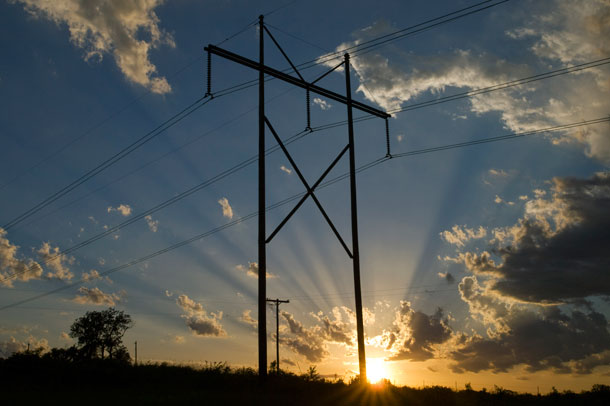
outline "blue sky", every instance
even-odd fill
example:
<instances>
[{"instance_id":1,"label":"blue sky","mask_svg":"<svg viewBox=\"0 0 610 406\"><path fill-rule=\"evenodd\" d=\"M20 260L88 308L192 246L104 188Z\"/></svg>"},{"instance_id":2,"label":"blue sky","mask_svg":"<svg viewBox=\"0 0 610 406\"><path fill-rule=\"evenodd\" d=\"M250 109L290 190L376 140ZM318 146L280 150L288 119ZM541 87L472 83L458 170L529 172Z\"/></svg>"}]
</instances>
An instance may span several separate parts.
<instances>
[{"instance_id":1,"label":"blue sky","mask_svg":"<svg viewBox=\"0 0 610 406\"><path fill-rule=\"evenodd\" d=\"M358 174L359 229L368 358L385 359L386 377L408 385L470 383L476 388L498 385L520 391L585 388L608 379L609 339L608 215L610 146L608 121L584 126L585 121L608 118L608 61L571 73L404 112L410 105L608 58L609 5L604 1L486 1L488 9L397 39L394 32L476 4L472 2L368 2L123 1L15 1L1 2L0 123L0 222L1 307L0 346L3 356L30 345L71 346L67 332L72 321L86 311L113 305L131 314L137 324L125 337L128 343L138 340L141 359L182 362L227 361L232 365L256 366L257 228L255 217L171 251L109 274L103 273L256 212L257 208L256 162L158 211L142 216L147 211L257 154L257 87L220 97L221 90L257 78L257 73L215 56L212 63L212 89L218 96L132 153L15 225L13 220L97 166L203 96L206 90L206 59L203 48L211 43L256 60L259 34L252 23L263 13L269 29L295 64L315 60L328 53L352 47L352 86L355 99L395 114L389 121L392 158ZM282 364L296 373L315 363L323 374L348 376L356 371L353 281L350 261L313 203L308 200L268 247L268 296L290 299L281 316ZM266 114L282 138L303 134L287 147L311 185L347 143L347 128L316 129L346 119L344 105L311 95L312 133L306 133L305 92L278 81L266 83ZM274 204L304 191L289 161L278 150L267 157L267 203ZM380 118L356 123L356 162L361 166L385 156L385 125ZM349 245L350 237L348 181L340 181L316 193ZM506 140L431 152L425 149L572 124L579 126ZM79 249L62 252L139 215L143 218ZM295 201L268 212L268 233L289 213ZM280 70L289 66L267 38L266 63ZM345 73L338 70L319 84L344 94ZM312 81L337 61L328 61L301 72ZM362 43L390 34L390 42L364 50ZM74 286L23 304L14 304L76 282ZM329 180L348 171L345 157L329 176ZM269 332L276 321L268 310ZM275 145L268 131L267 145Z\"/></svg>"}]
</instances>

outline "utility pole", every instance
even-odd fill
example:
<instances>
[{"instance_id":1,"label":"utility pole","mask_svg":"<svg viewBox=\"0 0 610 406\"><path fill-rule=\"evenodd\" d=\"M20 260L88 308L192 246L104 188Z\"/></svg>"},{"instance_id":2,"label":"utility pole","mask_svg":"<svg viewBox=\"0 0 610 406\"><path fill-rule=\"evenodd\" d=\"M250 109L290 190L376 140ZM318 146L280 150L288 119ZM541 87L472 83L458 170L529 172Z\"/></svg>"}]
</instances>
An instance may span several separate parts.
<instances>
[{"instance_id":1,"label":"utility pole","mask_svg":"<svg viewBox=\"0 0 610 406\"><path fill-rule=\"evenodd\" d=\"M134 342L135 348L135 365L137 365L138 361L137 343L137 341Z\"/></svg>"},{"instance_id":2,"label":"utility pole","mask_svg":"<svg viewBox=\"0 0 610 406\"><path fill-rule=\"evenodd\" d=\"M267 375L266 296L266 246L310 196L347 254L353 261L359 361L361 382L366 383L366 366L360 274L360 263L357 218L354 133L352 110L355 109L386 120L386 129L387 156L389 156L389 139L387 119L392 116L385 112L352 99L350 78L349 55L345 54L343 61L311 82L306 81L265 25L262 14L259 18L259 61L255 61L210 44L204 48L208 55L208 67L213 54L258 71L259 75L259 120L258 127L259 145L258 170L258 294L259 377L263 382ZM310 130L309 97L310 92L346 105L348 117L348 143L315 183L311 185L307 182L266 115L264 105L265 101L264 92L265 75L305 89L307 98L307 122L306 129ZM266 238L265 195L265 125L269 129L275 139L306 189L306 193L270 235ZM349 151L352 249L351 251L317 198L314 192L344 155ZM290 65L295 76L264 65L264 44L265 32ZM346 96L318 86L316 83L341 66L345 67L346 83ZM206 96L212 96L209 74Z\"/></svg>"},{"instance_id":3,"label":"utility pole","mask_svg":"<svg viewBox=\"0 0 610 406\"><path fill-rule=\"evenodd\" d=\"M359 366L360 378L361 382L366 384L366 363L364 337L363 318L361 291L360 268L359 243L358 235L356 185L355 170L355 154L351 91L350 70L350 57L347 52L344 57L346 84L347 107L348 123L349 157L350 177L351 213L352 248L353 252L353 272L355 291L355 299Z\"/></svg>"},{"instance_id":4,"label":"utility pole","mask_svg":"<svg viewBox=\"0 0 610 406\"><path fill-rule=\"evenodd\" d=\"M258 201L259 205L258 218L258 322L259 358L259 376L262 382L265 380L267 373L267 348L266 325L266 219L265 170L265 122L264 69L264 34L263 15L259 15L259 30L260 34L259 45L259 121L258 125L259 139L258 172Z\"/></svg>"},{"instance_id":5,"label":"utility pole","mask_svg":"<svg viewBox=\"0 0 610 406\"><path fill-rule=\"evenodd\" d=\"M267 298L266 301L272 303L274 303L276 308L276 363L277 371L279 374L280 368L279 345L279 305L282 303L289 303L289 300L271 299Z\"/></svg>"}]
</instances>

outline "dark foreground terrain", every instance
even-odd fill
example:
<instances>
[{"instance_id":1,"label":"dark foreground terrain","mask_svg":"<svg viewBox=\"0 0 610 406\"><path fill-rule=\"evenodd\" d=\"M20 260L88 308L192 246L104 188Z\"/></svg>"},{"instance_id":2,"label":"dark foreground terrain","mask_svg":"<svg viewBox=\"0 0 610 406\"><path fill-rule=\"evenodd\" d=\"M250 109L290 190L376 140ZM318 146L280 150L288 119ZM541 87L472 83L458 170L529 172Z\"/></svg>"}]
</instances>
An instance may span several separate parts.
<instances>
[{"instance_id":1,"label":"dark foreground terrain","mask_svg":"<svg viewBox=\"0 0 610 406\"><path fill-rule=\"evenodd\" d=\"M492 392L467 390L455 391L445 387L430 387L423 389L385 385L364 386L355 383L347 384L341 381L327 381L322 379L312 370L307 374L300 376L289 374L271 374L265 386L259 384L258 375L251 369L232 369L222 363L209 364L201 369L159 364L134 366L128 363L104 360L82 361L78 362L46 358L35 354L24 354L0 360L0 387L3 405L185 405L189 404L210 405L394 405L439 405L443 406L464 405L610 405L610 385L596 385L590 390L581 393L557 392L540 396L515 393L498 387Z\"/></svg>"}]
</instances>

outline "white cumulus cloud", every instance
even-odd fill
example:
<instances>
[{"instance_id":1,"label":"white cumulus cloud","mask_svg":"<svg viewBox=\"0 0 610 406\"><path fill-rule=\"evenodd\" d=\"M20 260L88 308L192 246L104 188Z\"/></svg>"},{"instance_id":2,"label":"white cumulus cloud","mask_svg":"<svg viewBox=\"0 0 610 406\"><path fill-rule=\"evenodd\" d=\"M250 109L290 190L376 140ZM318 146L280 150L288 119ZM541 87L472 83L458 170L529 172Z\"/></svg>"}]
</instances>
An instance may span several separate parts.
<instances>
[{"instance_id":1,"label":"white cumulus cloud","mask_svg":"<svg viewBox=\"0 0 610 406\"><path fill-rule=\"evenodd\" d=\"M194 335L204 337L225 337L227 334L220 322L223 316L223 312L212 313L208 314L201 303L196 302L184 294L179 296L176 300L177 305L186 313L181 316Z\"/></svg>"},{"instance_id":2,"label":"white cumulus cloud","mask_svg":"<svg viewBox=\"0 0 610 406\"><path fill-rule=\"evenodd\" d=\"M164 44L174 47L175 45L171 35L163 31L159 26L160 20L154 11L164 0L139 0L133 1L111 0L12 0L23 4L25 9L34 16L48 19L61 26L67 26L72 44L85 50L84 60L101 60L106 54L111 54L122 73L129 81L145 87L156 93L163 94L171 91L171 86L164 77L157 75L157 69L149 58L150 51Z\"/></svg>"},{"instance_id":3,"label":"white cumulus cloud","mask_svg":"<svg viewBox=\"0 0 610 406\"><path fill-rule=\"evenodd\" d=\"M115 211L126 217L127 216L131 215L132 211L132 209L129 205L125 204L121 204L115 208L114 209L111 205L107 208L107 212L110 213Z\"/></svg>"},{"instance_id":4,"label":"white cumulus cloud","mask_svg":"<svg viewBox=\"0 0 610 406\"><path fill-rule=\"evenodd\" d=\"M222 212L223 216L229 219L233 219L233 210L227 198L225 197L224 197L218 200L218 202L222 208Z\"/></svg>"}]
</instances>

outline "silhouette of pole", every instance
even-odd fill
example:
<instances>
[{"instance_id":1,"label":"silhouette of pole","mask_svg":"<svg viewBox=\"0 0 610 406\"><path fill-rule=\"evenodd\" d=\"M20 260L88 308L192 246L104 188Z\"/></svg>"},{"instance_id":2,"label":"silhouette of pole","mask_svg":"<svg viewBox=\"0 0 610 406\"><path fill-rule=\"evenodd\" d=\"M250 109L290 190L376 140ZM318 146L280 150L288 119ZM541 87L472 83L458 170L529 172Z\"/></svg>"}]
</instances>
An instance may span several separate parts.
<instances>
[{"instance_id":1,"label":"silhouette of pole","mask_svg":"<svg viewBox=\"0 0 610 406\"><path fill-rule=\"evenodd\" d=\"M266 222L265 209L266 205L265 192L265 114L264 102L265 100L264 93L264 36L263 15L259 15L259 32L260 36L259 57L259 145L258 168L258 201L259 205L258 222L258 328L259 350L259 377L263 382L267 374L267 353L266 320Z\"/></svg>"},{"instance_id":2,"label":"silhouette of pole","mask_svg":"<svg viewBox=\"0 0 610 406\"><path fill-rule=\"evenodd\" d=\"M353 123L351 91L350 68L350 56L346 52L344 65L345 71L348 124L349 146L350 187L351 203L352 254L353 256L353 271L355 291L356 321L360 379L361 383L366 383L366 362L364 340L363 315L362 306L360 271L359 244L358 234L356 189L355 166L354 134Z\"/></svg>"},{"instance_id":3,"label":"silhouette of pole","mask_svg":"<svg viewBox=\"0 0 610 406\"><path fill-rule=\"evenodd\" d=\"M266 301L269 302L274 303L276 307L276 365L277 371L279 374L280 368L279 345L279 307L280 303L289 303L289 300L271 299L267 298Z\"/></svg>"},{"instance_id":4,"label":"silhouette of pole","mask_svg":"<svg viewBox=\"0 0 610 406\"><path fill-rule=\"evenodd\" d=\"M135 348L135 365L137 365L138 361L137 343L137 341L134 342Z\"/></svg>"},{"instance_id":5,"label":"silhouette of pole","mask_svg":"<svg viewBox=\"0 0 610 406\"><path fill-rule=\"evenodd\" d=\"M267 376L266 297L266 246L299 208L308 197L312 198L349 257L353 259L353 266L356 300L356 313L360 375L362 381L366 383L366 367L360 275L360 266L357 219L354 134L352 109L355 109L383 119L391 117L388 113L351 99L351 85L349 71L349 55L345 54L345 61L326 72L310 83L305 80L271 33L265 28L262 14L259 18L259 61L252 60L210 44L204 48L210 55L214 54L252 69L259 71L259 113L258 200L259 205L258 220L258 328L259 350L259 378L263 383ZM319 95L347 105L348 119L349 142L316 182L311 187L305 179L269 120L265 115L264 79L266 75L270 76ZM307 192L275 230L266 239L265 192L265 125L268 126L275 139L291 163L307 191ZM316 189L348 150L350 163L351 216L353 255L315 195ZM265 30L298 77L264 65L264 36ZM317 82L338 68L345 63L347 97L316 85ZM279 342L278 340L277 359L279 369ZM279 321L276 321L276 330L279 330ZM307 124L309 130L310 122L309 118ZM276 306L276 319L278 310Z\"/></svg>"}]
</instances>

